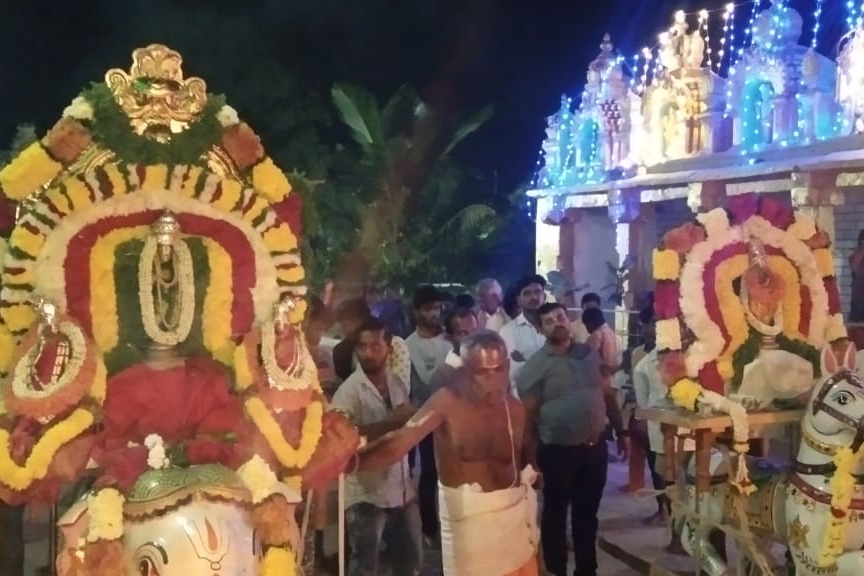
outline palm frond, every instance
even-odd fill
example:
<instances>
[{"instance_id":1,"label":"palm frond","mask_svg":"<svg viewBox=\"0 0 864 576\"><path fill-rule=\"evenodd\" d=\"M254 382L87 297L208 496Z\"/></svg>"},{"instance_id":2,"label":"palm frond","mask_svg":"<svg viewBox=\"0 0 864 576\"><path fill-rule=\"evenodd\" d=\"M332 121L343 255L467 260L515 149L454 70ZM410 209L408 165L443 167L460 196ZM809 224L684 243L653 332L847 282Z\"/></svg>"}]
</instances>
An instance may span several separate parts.
<instances>
[{"instance_id":1,"label":"palm frond","mask_svg":"<svg viewBox=\"0 0 864 576\"><path fill-rule=\"evenodd\" d=\"M439 236L451 233L456 233L464 235L473 235L481 239L487 237L493 230L498 219L498 215L492 207L482 204L473 204L464 207L451 217L439 230Z\"/></svg>"},{"instance_id":2,"label":"palm frond","mask_svg":"<svg viewBox=\"0 0 864 576\"><path fill-rule=\"evenodd\" d=\"M422 103L419 94L411 85L401 85L386 103L381 113L381 126L387 138L397 134L410 133L414 117Z\"/></svg>"},{"instance_id":3,"label":"palm frond","mask_svg":"<svg viewBox=\"0 0 864 576\"><path fill-rule=\"evenodd\" d=\"M331 91L334 104L339 111L343 121L351 130L354 138L364 149L369 150L382 144L383 134L378 104L374 96L366 90L356 86L336 84Z\"/></svg>"},{"instance_id":4,"label":"palm frond","mask_svg":"<svg viewBox=\"0 0 864 576\"><path fill-rule=\"evenodd\" d=\"M466 118L454 133L443 153L442 156L446 156L465 139L476 131L492 117L493 113L493 106L488 106L479 110Z\"/></svg>"}]
</instances>

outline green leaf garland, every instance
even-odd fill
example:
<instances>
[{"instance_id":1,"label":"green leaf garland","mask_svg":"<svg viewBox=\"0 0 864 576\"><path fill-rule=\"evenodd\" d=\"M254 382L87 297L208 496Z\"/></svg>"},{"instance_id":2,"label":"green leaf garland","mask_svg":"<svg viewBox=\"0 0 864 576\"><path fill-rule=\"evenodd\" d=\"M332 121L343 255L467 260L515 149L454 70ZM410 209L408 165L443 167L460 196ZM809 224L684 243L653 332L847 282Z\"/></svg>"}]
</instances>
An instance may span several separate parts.
<instances>
[{"instance_id":1,"label":"green leaf garland","mask_svg":"<svg viewBox=\"0 0 864 576\"><path fill-rule=\"evenodd\" d=\"M731 386L732 391L736 391L740 388L743 378L745 367L757 358L762 348L762 338L758 331L751 328L747 340L734 352L732 361L734 370ZM813 367L814 377L821 377L820 351L811 345L804 341L789 338L782 334L776 337L776 342L780 349L806 359Z\"/></svg>"},{"instance_id":2,"label":"green leaf garland","mask_svg":"<svg viewBox=\"0 0 864 576\"><path fill-rule=\"evenodd\" d=\"M96 83L82 93L82 97L90 104L93 110L93 119L81 122L93 132L95 141L104 148L111 151L122 161L149 165L158 164L181 164L188 165L201 164L203 156L215 145L219 144L224 130L217 117L219 111L225 104L225 97L209 94L207 104L199 117L185 130L178 134L174 134L168 142L162 143L134 133L129 123L129 118L115 100L111 91L104 83Z\"/></svg>"}]
</instances>

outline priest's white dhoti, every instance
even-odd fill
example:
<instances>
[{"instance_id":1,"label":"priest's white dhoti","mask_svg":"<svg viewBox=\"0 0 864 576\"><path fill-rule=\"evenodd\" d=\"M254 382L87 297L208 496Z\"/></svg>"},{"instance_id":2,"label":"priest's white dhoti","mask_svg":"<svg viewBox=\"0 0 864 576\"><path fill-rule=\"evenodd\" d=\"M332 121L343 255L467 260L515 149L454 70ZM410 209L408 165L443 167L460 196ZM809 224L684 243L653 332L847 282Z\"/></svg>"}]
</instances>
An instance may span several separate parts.
<instances>
[{"instance_id":1,"label":"priest's white dhoti","mask_svg":"<svg viewBox=\"0 0 864 576\"><path fill-rule=\"evenodd\" d=\"M443 571L445 576L505 576L516 573L534 561L539 541L539 531L537 525L537 497L532 485L537 474L529 465L520 475L520 483L514 487L490 492L483 492L479 485L475 484L451 488L439 484L439 511L441 526L441 540Z\"/></svg>"}]
</instances>

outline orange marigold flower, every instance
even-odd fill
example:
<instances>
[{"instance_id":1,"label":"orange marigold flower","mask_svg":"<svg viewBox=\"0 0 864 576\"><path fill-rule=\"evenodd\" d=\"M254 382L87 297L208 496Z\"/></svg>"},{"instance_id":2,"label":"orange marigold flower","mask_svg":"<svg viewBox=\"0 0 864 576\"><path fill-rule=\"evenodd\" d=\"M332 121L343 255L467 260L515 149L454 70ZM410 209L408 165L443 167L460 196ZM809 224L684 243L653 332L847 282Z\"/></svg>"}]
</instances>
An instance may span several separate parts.
<instances>
[{"instance_id":1,"label":"orange marigold flower","mask_svg":"<svg viewBox=\"0 0 864 576\"><path fill-rule=\"evenodd\" d=\"M43 143L54 158L67 165L75 161L92 142L92 135L81 123L72 118L61 118L44 138Z\"/></svg>"},{"instance_id":2,"label":"orange marigold flower","mask_svg":"<svg viewBox=\"0 0 864 576\"><path fill-rule=\"evenodd\" d=\"M241 170L248 168L258 162L264 156L264 149L259 137L245 122L227 127L223 132L222 139L222 146L235 162Z\"/></svg>"}]
</instances>

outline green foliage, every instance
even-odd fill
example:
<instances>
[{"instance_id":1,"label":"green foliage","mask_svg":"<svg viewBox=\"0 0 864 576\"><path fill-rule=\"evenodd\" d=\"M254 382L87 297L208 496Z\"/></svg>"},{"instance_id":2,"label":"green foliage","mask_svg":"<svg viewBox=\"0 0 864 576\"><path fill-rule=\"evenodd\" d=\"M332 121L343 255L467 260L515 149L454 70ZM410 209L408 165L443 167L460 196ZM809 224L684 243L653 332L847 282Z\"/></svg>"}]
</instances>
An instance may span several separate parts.
<instances>
[{"instance_id":1,"label":"green foliage","mask_svg":"<svg viewBox=\"0 0 864 576\"><path fill-rule=\"evenodd\" d=\"M745 367L757 358L763 346L762 336L757 331L751 328L747 339L733 354L732 361L734 372L731 384L732 391L737 391L742 384ZM813 367L814 377L821 377L820 351L806 342L789 338L781 334L775 339L779 349L792 353L809 361Z\"/></svg>"},{"instance_id":2,"label":"green foliage","mask_svg":"<svg viewBox=\"0 0 864 576\"><path fill-rule=\"evenodd\" d=\"M81 95L91 104L94 113L92 120L84 122L91 130L100 144L113 152L124 161L132 163L153 164L198 164L206 152L221 141L223 129L217 118L217 114L225 103L224 97L217 95L208 95L208 101L200 116L184 131L171 137L170 141L162 143L150 138L134 133L124 112L116 102L111 91L105 84L96 83Z\"/></svg>"},{"instance_id":3,"label":"green foliage","mask_svg":"<svg viewBox=\"0 0 864 576\"><path fill-rule=\"evenodd\" d=\"M477 257L488 248L501 222L499 215L491 205L469 201L480 189L478 180L457 165L448 157L456 147L485 123L491 115L491 108L484 109L470 116L447 132L434 110L429 109L412 87L400 87L382 107L366 89L347 85L335 85L332 91L333 101L358 147L356 159L343 176L344 180L356 182L362 198L367 201L359 233L359 241L351 259L365 259L366 268L355 281L371 278L377 283L399 288L407 288L419 282L467 281L475 272Z\"/></svg>"}]
</instances>

